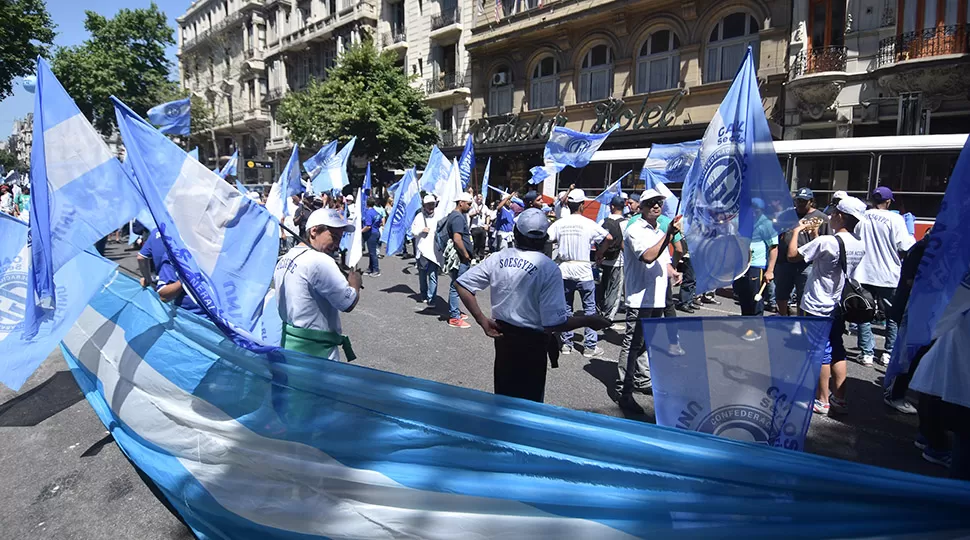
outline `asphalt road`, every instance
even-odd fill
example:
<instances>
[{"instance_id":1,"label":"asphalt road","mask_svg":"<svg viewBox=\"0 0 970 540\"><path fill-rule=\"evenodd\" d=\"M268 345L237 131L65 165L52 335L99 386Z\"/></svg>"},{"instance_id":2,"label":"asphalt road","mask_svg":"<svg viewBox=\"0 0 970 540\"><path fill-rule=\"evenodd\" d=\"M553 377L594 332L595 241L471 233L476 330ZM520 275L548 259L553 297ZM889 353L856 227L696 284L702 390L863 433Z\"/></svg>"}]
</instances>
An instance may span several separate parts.
<instances>
[{"instance_id":1,"label":"asphalt road","mask_svg":"<svg viewBox=\"0 0 970 540\"><path fill-rule=\"evenodd\" d=\"M116 445L80 393L59 352L54 351L18 394L0 386L0 540L29 538L48 539L136 538L145 540L193 538L189 531L159 503ZM439 311L415 313L417 277L413 261L392 257L381 260L383 276L365 279L361 300L354 312L343 316L344 331L351 337L361 365L486 391L492 391L492 344L476 325L469 329L454 329L447 326L447 276L439 279ZM911 442L916 432L916 418L891 411L881 401L882 368L865 367L850 361L847 388L851 414L837 419L815 415L808 434L807 452L922 474L944 476L945 470L923 461ZM560 367L549 371L546 389L546 403L618 417L624 414L607 396L607 387L614 382L621 335L608 329L600 342L607 355L591 360L576 354L560 357ZM108 254L129 270L135 271L134 254L112 244ZM737 315L740 309L728 298L722 298L723 305L701 311L698 315ZM631 420L653 422L652 397L636 395L647 414ZM854 336L845 338L851 354L856 353ZM487 295L479 295L482 306L488 306Z\"/></svg>"}]
</instances>

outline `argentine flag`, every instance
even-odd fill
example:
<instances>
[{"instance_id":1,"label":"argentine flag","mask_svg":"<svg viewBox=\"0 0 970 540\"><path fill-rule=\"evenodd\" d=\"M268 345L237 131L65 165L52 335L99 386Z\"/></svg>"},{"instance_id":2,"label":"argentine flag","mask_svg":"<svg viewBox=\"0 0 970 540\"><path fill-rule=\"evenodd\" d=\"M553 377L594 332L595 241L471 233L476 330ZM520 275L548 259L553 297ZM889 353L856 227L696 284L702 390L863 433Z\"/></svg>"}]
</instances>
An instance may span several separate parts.
<instances>
[{"instance_id":1,"label":"argentine flag","mask_svg":"<svg viewBox=\"0 0 970 540\"><path fill-rule=\"evenodd\" d=\"M347 171L347 164L357 138L353 137L339 152L333 153L328 152L319 158L320 152L308 161L313 168L310 173L314 193L325 193L334 190L342 190L349 182ZM320 150L336 148L335 140Z\"/></svg>"},{"instance_id":2,"label":"argentine flag","mask_svg":"<svg viewBox=\"0 0 970 540\"><path fill-rule=\"evenodd\" d=\"M279 226L264 208L241 194L140 118L116 98L113 97L118 123L135 175L184 287L220 329L243 346L258 348L251 334L261 314L264 298L271 282L279 247Z\"/></svg>"},{"instance_id":3,"label":"argentine flag","mask_svg":"<svg viewBox=\"0 0 970 540\"><path fill-rule=\"evenodd\" d=\"M596 222L601 224L606 217L610 215L610 203L614 197L621 195L622 191L622 180L633 171L628 171L619 179L608 186L595 200L600 204L596 219Z\"/></svg>"},{"instance_id":4,"label":"argentine flag","mask_svg":"<svg viewBox=\"0 0 970 540\"><path fill-rule=\"evenodd\" d=\"M190 117L191 103L189 97L182 99L161 104L150 109L147 114L149 121L153 124L158 127L159 131L165 134L186 136L190 134Z\"/></svg>"},{"instance_id":5,"label":"argentine flag","mask_svg":"<svg viewBox=\"0 0 970 540\"><path fill-rule=\"evenodd\" d=\"M439 222L449 215L456 207L456 198L463 190L461 185L459 165L457 161L453 160L449 170L449 175L439 182L434 191L435 196L439 199L433 215L435 219Z\"/></svg>"}]
</instances>

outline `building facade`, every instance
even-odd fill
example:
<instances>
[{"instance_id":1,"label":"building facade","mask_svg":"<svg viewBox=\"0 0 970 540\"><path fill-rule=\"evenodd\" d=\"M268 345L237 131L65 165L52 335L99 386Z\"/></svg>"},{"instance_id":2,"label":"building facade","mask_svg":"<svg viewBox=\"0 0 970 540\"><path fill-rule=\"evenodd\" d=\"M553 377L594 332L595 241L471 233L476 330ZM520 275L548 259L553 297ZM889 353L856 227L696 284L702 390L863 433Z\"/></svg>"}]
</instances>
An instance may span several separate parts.
<instances>
[{"instance_id":1,"label":"building facade","mask_svg":"<svg viewBox=\"0 0 970 540\"><path fill-rule=\"evenodd\" d=\"M8 140L9 151L14 154L18 162L29 168L31 160L33 117L33 113L27 113L26 117L14 121L11 134Z\"/></svg>"}]
</instances>

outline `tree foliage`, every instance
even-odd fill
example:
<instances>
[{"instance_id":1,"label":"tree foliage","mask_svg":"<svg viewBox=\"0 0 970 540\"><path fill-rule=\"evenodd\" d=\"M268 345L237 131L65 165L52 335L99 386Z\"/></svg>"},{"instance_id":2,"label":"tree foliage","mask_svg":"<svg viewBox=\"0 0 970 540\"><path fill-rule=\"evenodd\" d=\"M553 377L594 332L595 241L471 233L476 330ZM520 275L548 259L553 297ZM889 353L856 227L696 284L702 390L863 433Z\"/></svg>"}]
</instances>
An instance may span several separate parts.
<instances>
[{"instance_id":1,"label":"tree foliage","mask_svg":"<svg viewBox=\"0 0 970 540\"><path fill-rule=\"evenodd\" d=\"M338 57L335 67L331 68L324 82L312 81L304 90L289 94L282 100L278 112L278 120L289 131L291 139L302 146L317 146L334 138L344 142L356 135L355 154L365 154L370 162L380 169L403 168L425 160L431 145L438 142L438 131L431 124L432 110L425 105L420 91L410 86L408 77L394 64L394 53L380 53L370 40L352 47Z\"/></svg>"},{"instance_id":2,"label":"tree foliage","mask_svg":"<svg viewBox=\"0 0 970 540\"><path fill-rule=\"evenodd\" d=\"M136 112L143 115L153 106L163 102L166 95L171 95L178 84L168 78L172 63L165 57L165 46L174 44L174 31L167 23L165 14L153 3L147 9L121 9L111 20L92 11L86 11L85 27L91 37L80 45L58 49L53 59L53 71L81 110L102 134L110 136L116 125L114 109L109 97L114 95L123 101Z\"/></svg>"},{"instance_id":3,"label":"tree foliage","mask_svg":"<svg viewBox=\"0 0 970 540\"><path fill-rule=\"evenodd\" d=\"M6 148L0 148L0 167L7 171L15 170L22 173L26 171L27 168L18 160L15 154Z\"/></svg>"},{"instance_id":4,"label":"tree foliage","mask_svg":"<svg viewBox=\"0 0 970 540\"><path fill-rule=\"evenodd\" d=\"M34 73L36 58L47 54L55 36L54 25L43 0L0 0L0 101L12 94L12 82L14 78Z\"/></svg>"}]
</instances>

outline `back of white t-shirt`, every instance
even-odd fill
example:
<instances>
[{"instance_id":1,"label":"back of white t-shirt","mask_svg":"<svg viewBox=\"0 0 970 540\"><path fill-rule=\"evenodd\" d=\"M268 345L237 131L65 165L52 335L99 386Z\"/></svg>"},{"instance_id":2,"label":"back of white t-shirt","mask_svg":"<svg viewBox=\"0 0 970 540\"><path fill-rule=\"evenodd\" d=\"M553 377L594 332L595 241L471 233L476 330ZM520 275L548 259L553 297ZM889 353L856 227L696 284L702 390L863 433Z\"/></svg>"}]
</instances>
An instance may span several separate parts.
<instances>
[{"instance_id":1,"label":"back of white t-shirt","mask_svg":"<svg viewBox=\"0 0 970 540\"><path fill-rule=\"evenodd\" d=\"M915 242L915 238L909 234L902 216L889 210L871 209L866 211L865 218L857 226L856 232L860 237L865 247L865 255L854 277L859 283L882 287L897 287L902 264L898 253L908 251Z\"/></svg>"},{"instance_id":2,"label":"back of white t-shirt","mask_svg":"<svg viewBox=\"0 0 970 540\"><path fill-rule=\"evenodd\" d=\"M558 220L551 225L548 230L550 241L558 242L558 253L557 258L563 278L575 281L592 281L593 277L590 262L590 252L594 245L605 239L608 234L605 229L590 219L578 214L574 214Z\"/></svg>"},{"instance_id":3,"label":"back of white t-shirt","mask_svg":"<svg viewBox=\"0 0 970 540\"><path fill-rule=\"evenodd\" d=\"M806 262L812 263L811 270L801 302L801 309L813 315L826 317L831 314L840 300L846 277L839 264L839 245L834 235L823 235L797 249ZM847 269L848 275L852 276L856 270L865 253L865 247L860 239L848 232L842 232L837 235L842 239L845 245Z\"/></svg>"}]
</instances>

